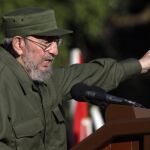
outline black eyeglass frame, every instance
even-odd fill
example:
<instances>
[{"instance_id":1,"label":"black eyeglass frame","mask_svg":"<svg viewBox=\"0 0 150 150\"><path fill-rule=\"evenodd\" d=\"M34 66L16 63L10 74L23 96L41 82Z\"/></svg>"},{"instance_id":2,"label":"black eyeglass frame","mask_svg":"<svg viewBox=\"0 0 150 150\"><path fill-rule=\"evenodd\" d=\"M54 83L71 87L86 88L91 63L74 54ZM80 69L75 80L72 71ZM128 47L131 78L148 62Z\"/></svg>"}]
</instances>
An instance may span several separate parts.
<instances>
[{"instance_id":1,"label":"black eyeglass frame","mask_svg":"<svg viewBox=\"0 0 150 150\"><path fill-rule=\"evenodd\" d=\"M59 45L60 47L60 45L62 41L62 39L60 38L55 38L51 40L53 41L49 42L48 41L48 45L43 44L30 39L31 38L26 37L22 37L25 39L35 44L41 48L44 52L48 51L53 42L56 42L58 47Z\"/></svg>"}]
</instances>

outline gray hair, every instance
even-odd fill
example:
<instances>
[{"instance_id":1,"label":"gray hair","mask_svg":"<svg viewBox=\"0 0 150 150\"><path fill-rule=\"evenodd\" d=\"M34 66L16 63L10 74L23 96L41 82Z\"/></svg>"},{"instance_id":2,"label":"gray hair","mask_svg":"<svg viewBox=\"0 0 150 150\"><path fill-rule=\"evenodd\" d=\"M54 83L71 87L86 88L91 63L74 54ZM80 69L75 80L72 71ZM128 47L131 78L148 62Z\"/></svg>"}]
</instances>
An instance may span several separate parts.
<instances>
[{"instance_id":1,"label":"gray hair","mask_svg":"<svg viewBox=\"0 0 150 150\"><path fill-rule=\"evenodd\" d=\"M4 41L3 46L4 44L4 48L16 58L18 55L17 54L14 50L12 46L12 39L14 38L5 38Z\"/></svg>"},{"instance_id":2,"label":"gray hair","mask_svg":"<svg viewBox=\"0 0 150 150\"><path fill-rule=\"evenodd\" d=\"M12 38L5 38L3 43L4 47L7 51L11 52L13 48L12 47Z\"/></svg>"},{"instance_id":3,"label":"gray hair","mask_svg":"<svg viewBox=\"0 0 150 150\"><path fill-rule=\"evenodd\" d=\"M12 38L5 38L4 41L4 45L9 46L10 46L12 42Z\"/></svg>"}]
</instances>

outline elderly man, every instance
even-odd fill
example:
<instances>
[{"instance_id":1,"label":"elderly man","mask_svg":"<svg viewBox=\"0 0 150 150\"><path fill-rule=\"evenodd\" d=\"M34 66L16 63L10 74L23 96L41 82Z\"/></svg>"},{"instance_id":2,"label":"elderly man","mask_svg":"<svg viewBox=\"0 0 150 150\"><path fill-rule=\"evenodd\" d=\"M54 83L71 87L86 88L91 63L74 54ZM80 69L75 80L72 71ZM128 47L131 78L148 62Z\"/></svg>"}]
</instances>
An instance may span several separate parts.
<instances>
[{"instance_id":1,"label":"elderly man","mask_svg":"<svg viewBox=\"0 0 150 150\"><path fill-rule=\"evenodd\" d=\"M111 59L99 59L83 65L73 65L69 67L55 70L52 70L52 64L55 58L58 54L58 47L60 39L63 35L71 33L71 31L62 29L57 27L53 10L47 10L39 8L22 8L10 13L9 13L2 17L2 22L5 39L0 49L0 150L63 150L67 149L66 142L65 120L62 107L64 101L71 99L70 90L72 86L79 82L83 82L89 85L94 85L99 86L108 91L116 87L122 81L136 74L146 72L150 69L150 51L146 55L139 60L133 59L117 62Z\"/></svg>"}]
</instances>

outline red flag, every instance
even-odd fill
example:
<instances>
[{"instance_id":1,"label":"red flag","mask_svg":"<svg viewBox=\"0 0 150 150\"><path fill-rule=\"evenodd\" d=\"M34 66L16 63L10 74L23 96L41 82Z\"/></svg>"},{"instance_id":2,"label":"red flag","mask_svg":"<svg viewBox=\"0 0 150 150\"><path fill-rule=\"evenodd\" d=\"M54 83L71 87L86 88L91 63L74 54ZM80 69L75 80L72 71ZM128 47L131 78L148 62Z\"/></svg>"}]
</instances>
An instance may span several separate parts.
<instances>
[{"instance_id":1,"label":"red flag","mask_svg":"<svg viewBox=\"0 0 150 150\"><path fill-rule=\"evenodd\" d=\"M73 128L74 142L75 144L80 142L80 140L83 139L83 134L84 134L86 138L86 133L83 133L81 130L83 129L84 130L84 128L82 128L81 122L83 122L81 121L88 117L88 108L87 103L81 102L77 102L76 107L74 114L73 124ZM82 135L82 138L81 137Z\"/></svg>"}]
</instances>

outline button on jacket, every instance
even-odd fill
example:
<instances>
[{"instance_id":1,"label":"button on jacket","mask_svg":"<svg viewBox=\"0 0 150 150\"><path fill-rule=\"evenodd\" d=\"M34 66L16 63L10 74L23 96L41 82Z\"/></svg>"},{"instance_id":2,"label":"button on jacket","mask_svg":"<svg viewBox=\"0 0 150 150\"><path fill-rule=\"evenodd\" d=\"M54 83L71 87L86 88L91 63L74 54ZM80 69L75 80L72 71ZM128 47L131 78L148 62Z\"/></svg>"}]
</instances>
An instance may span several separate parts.
<instances>
[{"instance_id":1,"label":"button on jacket","mask_svg":"<svg viewBox=\"0 0 150 150\"><path fill-rule=\"evenodd\" d=\"M70 90L73 85L79 82L83 82L89 85L93 84L101 87L108 91L116 87L122 81L130 77L135 74L139 73L141 69L140 65L137 60L133 59L126 60L119 63L112 59L100 59L81 65L73 65L69 67L54 70L52 76L46 81L42 83L34 83L29 77L26 72L21 65L17 62L15 58L5 50L2 47L0 50L0 150L67 150L66 137L65 120L62 105L65 101L71 99Z\"/></svg>"}]
</instances>

